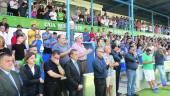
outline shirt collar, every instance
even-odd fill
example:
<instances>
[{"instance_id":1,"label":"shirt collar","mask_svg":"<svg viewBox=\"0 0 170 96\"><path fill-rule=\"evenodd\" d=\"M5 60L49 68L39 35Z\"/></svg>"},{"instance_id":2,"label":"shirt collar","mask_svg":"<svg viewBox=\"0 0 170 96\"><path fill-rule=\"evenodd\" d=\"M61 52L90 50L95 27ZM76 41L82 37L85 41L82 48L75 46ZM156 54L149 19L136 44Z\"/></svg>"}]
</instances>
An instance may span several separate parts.
<instances>
[{"instance_id":1,"label":"shirt collar","mask_svg":"<svg viewBox=\"0 0 170 96\"><path fill-rule=\"evenodd\" d=\"M1 68L0 69L1 70L7 75L11 72L9 72Z\"/></svg>"}]
</instances>

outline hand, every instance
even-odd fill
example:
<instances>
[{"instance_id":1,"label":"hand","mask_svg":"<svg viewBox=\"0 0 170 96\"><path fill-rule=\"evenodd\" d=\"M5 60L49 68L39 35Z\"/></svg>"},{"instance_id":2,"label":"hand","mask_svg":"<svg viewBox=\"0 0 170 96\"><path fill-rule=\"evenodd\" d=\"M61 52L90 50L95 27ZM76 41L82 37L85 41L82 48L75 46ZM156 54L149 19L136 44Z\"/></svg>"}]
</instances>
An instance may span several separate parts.
<instances>
[{"instance_id":1,"label":"hand","mask_svg":"<svg viewBox=\"0 0 170 96\"><path fill-rule=\"evenodd\" d=\"M43 94L39 94L39 96L43 96Z\"/></svg>"},{"instance_id":2,"label":"hand","mask_svg":"<svg viewBox=\"0 0 170 96\"><path fill-rule=\"evenodd\" d=\"M44 80L41 78L39 78L40 83L44 83Z\"/></svg>"},{"instance_id":3,"label":"hand","mask_svg":"<svg viewBox=\"0 0 170 96\"><path fill-rule=\"evenodd\" d=\"M114 66L119 66L119 64L120 63L116 62L115 61Z\"/></svg>"},{"instance_id":4,"label":"hand","mask_svg":"<svg viewBox=\"0 0 170 96\"><path fill-rule=\"evenodd\" d=\"M92 49L88 49L87 52L88 54L92 52L93 50Z\"/></svg>"},{"instance_id":5,"label":"hand","mask_svg":"<svg viewBox=\"0 0 170 96\"><path fill-rule=\"evenodd\" d=\"M110 65L110 60L108 58L106 61L106 65Z\"/></svg>"},{"instance_id":6,"label":"hand","mask_svg":"<svg viewBox=\"0 0 170 96\"><path fill-rule=\"evenodd\" d=\"M63 77L65 73L65 72L63 68L60 66L58 66L59 72Z\"/></svg>"},{"instance_id":7,"label":"hand","mask_svg":"<svg viewBox=\"0 0 170 96\"><path fill-rule=\"evenodd\" d=\"M78 87L78 91L80 91L83 87L83 85L79 84Z\"/></svg>"}]
</instances>

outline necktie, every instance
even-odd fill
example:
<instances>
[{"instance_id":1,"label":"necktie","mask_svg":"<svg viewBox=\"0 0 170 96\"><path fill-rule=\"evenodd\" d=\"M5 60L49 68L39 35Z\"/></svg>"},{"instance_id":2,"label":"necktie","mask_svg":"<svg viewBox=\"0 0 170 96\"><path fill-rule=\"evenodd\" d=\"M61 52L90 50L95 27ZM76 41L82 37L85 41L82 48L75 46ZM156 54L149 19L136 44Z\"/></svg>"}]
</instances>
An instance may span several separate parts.
<instances>
[{"instance_id":1,"label":"necktie","mask_svg":"<svg viewBox=\"0 0 170 96\"><path fill-rule=\"evenodd\" d=\"M80 72L77 62L74 62L74 64L80 76Z\"/></svg>"}]
</instances>

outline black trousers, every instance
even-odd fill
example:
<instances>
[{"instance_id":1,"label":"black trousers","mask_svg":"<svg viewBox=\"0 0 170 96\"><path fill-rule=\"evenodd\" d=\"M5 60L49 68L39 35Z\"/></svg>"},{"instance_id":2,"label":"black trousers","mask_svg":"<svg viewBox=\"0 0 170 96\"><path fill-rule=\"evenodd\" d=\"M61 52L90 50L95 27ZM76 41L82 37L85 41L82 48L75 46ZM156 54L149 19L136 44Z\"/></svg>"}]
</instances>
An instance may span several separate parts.
<instances>
[{"instance_id":1,"label":"black trousers","mask_svg":"<svg viewBox=\"0 0 170 96\"><path fill-rule=\"evenodd\" d=\"M44 96L61 96L61 91L60 82L54 82L52 83L44 84Z\"/></svg>"},{"instance_id":2,"label":"black trousers","mask_svg":"<svg viewBox=\"0 0 170 96\"><path fill-rule=\"evenodd\" d=\"M106 96L106 78L102 78L98 79L100 78L96 78L94 79L95 91L95 96Z\"/></svg>"},{"instance_id":3,"label":"black trousers","mask_svg":"<svg viewBox=\"0 0 170 96\"><path fill-rule=\"evenodd\" d=\"M69 90L69 96L83 96L83 94L82 90L79 91L75 90Z\"/></svg>"},{"instance_id":4,"label":"black trousers","mask_svg":"<svg viewBox=\"0 0 170 96\"><path fill-rule=\"evenodd\" d=\"M120 69L121 67L120 66L115 68L116 72L116 94L118 94L119 87L120 75Z\"/></svg>"}]
</instances>

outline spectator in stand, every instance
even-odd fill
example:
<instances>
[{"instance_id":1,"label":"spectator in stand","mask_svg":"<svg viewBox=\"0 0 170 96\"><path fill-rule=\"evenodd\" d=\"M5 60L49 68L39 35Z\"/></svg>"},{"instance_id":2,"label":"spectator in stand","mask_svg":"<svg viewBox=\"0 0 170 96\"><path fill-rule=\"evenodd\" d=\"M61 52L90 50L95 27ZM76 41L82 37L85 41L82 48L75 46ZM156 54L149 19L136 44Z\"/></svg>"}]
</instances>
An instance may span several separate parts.
<instances>
[{"instance_id":1,"label":"spectator in stand","mask_svg":"<svg viewBox=\"0 0 170 96\"><path fill-rule=\"evenodd\" d=\"M136 75L136 71L138 67L138 65L136 61L137 60L136 57L136 52L134 47L130 46L129 51L125 56L125 59L127 71L127 76L128 80L127 87L127 96L139 96L135 94L135 89Z\"/></svg>"},{"instance_id":2,"label":"spectator in stand","mask_svg":"<svg viewBox=\"0 0 170 96\"><path fill-rule=\"evenodd\" d=\"M52 11L53 7L52 2L48 2L48 5L46 7L50 10L48 11Z\"/></svg>"},{"instance_id":3,"label":"spectator in stand","mask_svg":"<svg viewBox=\"0 0 170 96\"><path fill-rule=\"evenodd\" d=\"M57 20L61 22L65 22L64 21L65 14L62 12L62 7L61 9L60 7L59 12L57 12Z\"/></svg>"},{"instance_id":4,"label":"spectator in stand","mask_svg":"<svg viewBox=\"0 0 170 96\"><path fill-rule=\"evenodd\" d=\"M36 24L32 24L31 26L31 30L28 31L28 43L30 46L35 39L36 34L39 34L39 30L38 32L37 29Z\"/></svg>"},{"instance_id":5,"label":"spectator in stand","mask_svg":"<svg viewBox=\"0 0 170 96\"><path fill-rule=\"evenodd\" d=\"M16 65L18 65L20 61L24 58L26 51L26 47L24 43L24 35L23 34L19 34L18 36L17 34L17 41L15 45L12 45L12 51Z\"/></svg>"},{"instance_id":6,"label":"spectator in stand","mask_svg":"<svg viewBox=\"0 0 170 96\"><path fill-rule=\"evenodd\" d=\"M7 46L7 41L8 37L7 39L7 34L5 30L5 26L4 25L0 25L0 36L4 37L5 41L5 46Z\"/></svg>"},{"instance_id":7,"label":"spectator in stand","mask_svg":"<svg viewBox=\"0 0 170 96\"><path fill-rule=\"evenodd\" d=\"M16 44L17 40L17 37L16 39L17 35L21 35L20 34L26 35L22 32L21 28L22 30L22 26L21 25L17 25L17 30L13 33L13 37L11 39L11 43L12 45ZM26 37L26 36L25 35L25 37ZM26 38L25 39L26 41Z\"/></svg>"},{"instance_id":8,"label":"spectator in stand","mask_svg":"<svg viewBox=\"0 0 170 96\"><path fill-rule=\"evenodd\" d=\"M49 14L50 12L48 8L46 7L44 11L43 16L44 19L49 20L50 19Z\"/></svg>"},{"instance_id":9,"label":"spectator in stand","mask_svg":"<svg viewBox=\"0 0 170 96\"><path fill-rule=\"evenodd\" d=\"M34 41L33 40L32 45L35 45L37 49L37 53L40 54L41 54L41 47L43 44L42 39L41 41L41 36L38 34L37 34Z\"/></svg>"},{"instance_id":10,"label":"spectator in stand","mask_svg":"<svg viewBox=\"0 0 170 96\"><path fill-rule=\"evenodd\" d=\"M7 48L5 46L5 40L1 35L0 38L0 54L2 52L11 53L11 51Z\"/></svg>"},{"instance_id":11,"label":"spectator in stand","mask_svg":"<svg viewBox=\"0 0 170 96\"><path fill-rule=\"evenodd\" d=\"M158 88L156 83L155 80L154 67L153 63L154 63L151 53L152 55L152 53L151 49L146 49L146 54L145 52L142 56L142 60L144 72L144 74L146 81L148 81L149 84L151 89L152 89L154 93L157 93L158 92Z\"/></svg>"},{"instance_id":12,"label":"spectator in stand","mask_svg":"<svg viewBox=\"0 0 170 96\"><path fill-rule=\"evenodd\" d=\"M8 2L8 0L1 0L0 3L0 12L1 14L5 14L6 16L7 12Z\"/></svg>"},{"instance_id":13,"label":"spectator in stand","mask_svg":"<svg viewBox=\"0 0 170 96\"><path fill-rule=\"evenodd\" d=\"M115 83L115 74L114 76L115 70L113 68L115 67L113 66L118 66L120 65L116 62L114 60L112 55L110 55L111 51L111 46L107 45L106 44L104 51L105 49L105 53L103 59L104 57L105 62L109 61L108 75L106 79L106 83L107 89L106 90L107 96L113 96L113 86Z\"/></svg>"},{"instance_id":14,"label":"spectator in stand","mask_svg":"<svg viewBox=\"0 0 170 96\"><path fill-rule=\"evenodd\" d=\"M51 12L50 11L49 16L52 21L56 21L57 19L57 17L56 8L53 8Z\"/></svg>"},{"instance_id":15,"label":"spectator in stand","mask_svg":"<svg viewBox=\"0 0 170 96\"><path fill-rule=\"evenodd\" d=\"M91 31L89 35L90 39L90 41L95 41L96 39L96 35L95 35L93 27L91 27Z\"/></svg>"},{"instance_id":16,"label":"spectator in stand","mask_svg":"<svg viewBox=\"0 0 170 96\"><path fill-rule=\"evenodd\" d=\"M108 60L106 63L103 57L104 53L104 49L99 47L96 49L96 52L97 56L96 56L94 61L93 62L94 76L95 93L95 96L106 96L106 78L108 73L107 71L109 67L108 64L109 64Z\"/></svg>"},{"instance_id":17,"label":"spectator in stand","mask_svg":"<svg viewBox=\"0 0 170 96\"><path fill-rule=\"evenodd\" d=\"M37 16L37 8L35 6L32 10L32 18L36 18Z\"/></svg>"},{"instance_id":18,"label":"spectator in stand","mask_svg":"<svg viewBox=\"0 0 170 96\"><path fill-rule=\"evenodd\" d=\"M41 77L40 77L41 75L40 68L39 66L35 64L36 59L36 55L34 53L30 52L28 52L25 57L24 59L26 62L26 64L20 68L20 75L23 82L23 96L43 96L43 87L42 83L44 83L44 79L43 81Z\"/></svg>"},{"instance_id":19,"label":"spectator in stand","mask_svg":"<svg viewBox=\"0 0 170 96\"><path fill-rule=\"evenodd\" d=\"M59 54L61 54L57 51L55 50L51 52L53 53L52 54L51 59L49 59L46 63L45 61L44 66L45 78L44 83L45 81L44 86L44 95L47 96L62 96L61 93L62 90L60 89L62 88L61 85L61 79L64 75L65 73L59 62L60 57Z\"/></svg>"},{"instance_id":20,"label":"spectator in stand","mask_svg":"<svg viewBox=\"0 0 170 96\"><path fill-rule=\"evenodd\" d=\"M73 18L70 18L70 41L71 45L73 45L74 39L74 35L76 30L75 29L76 26L74 20L73 22Z\"/></svg>"},{"instance_id":21,"label":"spectator in stand","mask_svg":"<svg viewBox=\"0 0 170 96\"><path fill-rule=\"evenodd\" d=\"M75 42L72 47L72 49L73 49L77 50L78 54L78 59L80 63L80 66L82 70L81 69L82 74L87 73L87 55L92 52L92 49L86 49L82 43L83 43L83 39L81 35L80 35L76 37L75 38Z\"/></svg>"},{"instance_id":22,"label":"spectator in stand","mask_svg":"<svg viewBox=\"0 0 170 96\"><path fill-rule=\"evenodd\" d=\"M79 17L79 23L83 24L84 22L84 16L82 12L80 12Z\"/></svg>"},{"instance_id":23,"label":"spectator in stand","mask_svg":"<svg viewBox=\"0 0 170 96\"><path fill-rule=\"evenodd\" d=\"M51 48L56 44L57 44L57 36L58 36L56 32L53 32L53 35L50 40L51 44L50 42Z\"/></svg>"},{"instance_id":24,"label":"spectator in stand","mask_svg":"<svg viewBox=\"0 0 170 96\"><path fill-rule=\"evenodd\" d=\"M9 2L10 8L10 12L11 12L13 16L18 16L18 11L19 5L17 0L12 0Z\"/></svg>"},{"instance_id":25,"label":"spectator in stand","mask_svg":"<svg viewBox=\"0 0 170 96\"><path fill-rule=\"evenodd\" d=\"M44 11L44 6L42 5L41 4L37 11L37 19L43 19Z\"/></svg>"},{"instance_id":26,"label":"spectator in stand","mask_svg":"<svg viewBox=\"0 0 170 96\"><path fill-rule=\"evenodd\" d=\"M28 16L27 15L26 12L27 14L27 10L28 6L27 8L27 3L23 2L21 6L20 6L18 10L19 16L24 17Z\"/></svg>"},{"instance_id":27,"label":"spectator in stand","mask_svg":"<svg viewBox=\"0 0 170 96\"><path fill-rule=\"evenodd\" d=\"M68 84L71 86L68 86L69 92L69 96L82 96L83 94L82 90L83 88L83 83L82 79L83 73L82 75L80 64L78 60L78 52L74 49L73 48L70 52L70 56L71 58L69 62L67 63L66 68L66 75L68 82Z\"/></svg>"},{"instance_id":28,"label":"spectator in stand","mask_svg":"<svg viewBox=\"0 0 170 96\"><path fill-rule=\"evenodd\" d=\"M9 24L7 22L7 18L3 18L2 21L1 23L0 21L0 27L1 25L5 26L5 31L8 32L9 28Z\"/></svg>"},{"instance_id":29,"label":"spectator in stand","mask_svg":"<svg viewBox=\"0 0 170 96\"><path fill-rule=\"evenodd\" d=\"M156 67L159 71L161 78L161 80L162 86L166 86L167 85L167 81L166 76L164 65L165 57L165 53L163 48L159 48L154 54L155 59L155 63Z\"/></svg>"}]
</instances>

